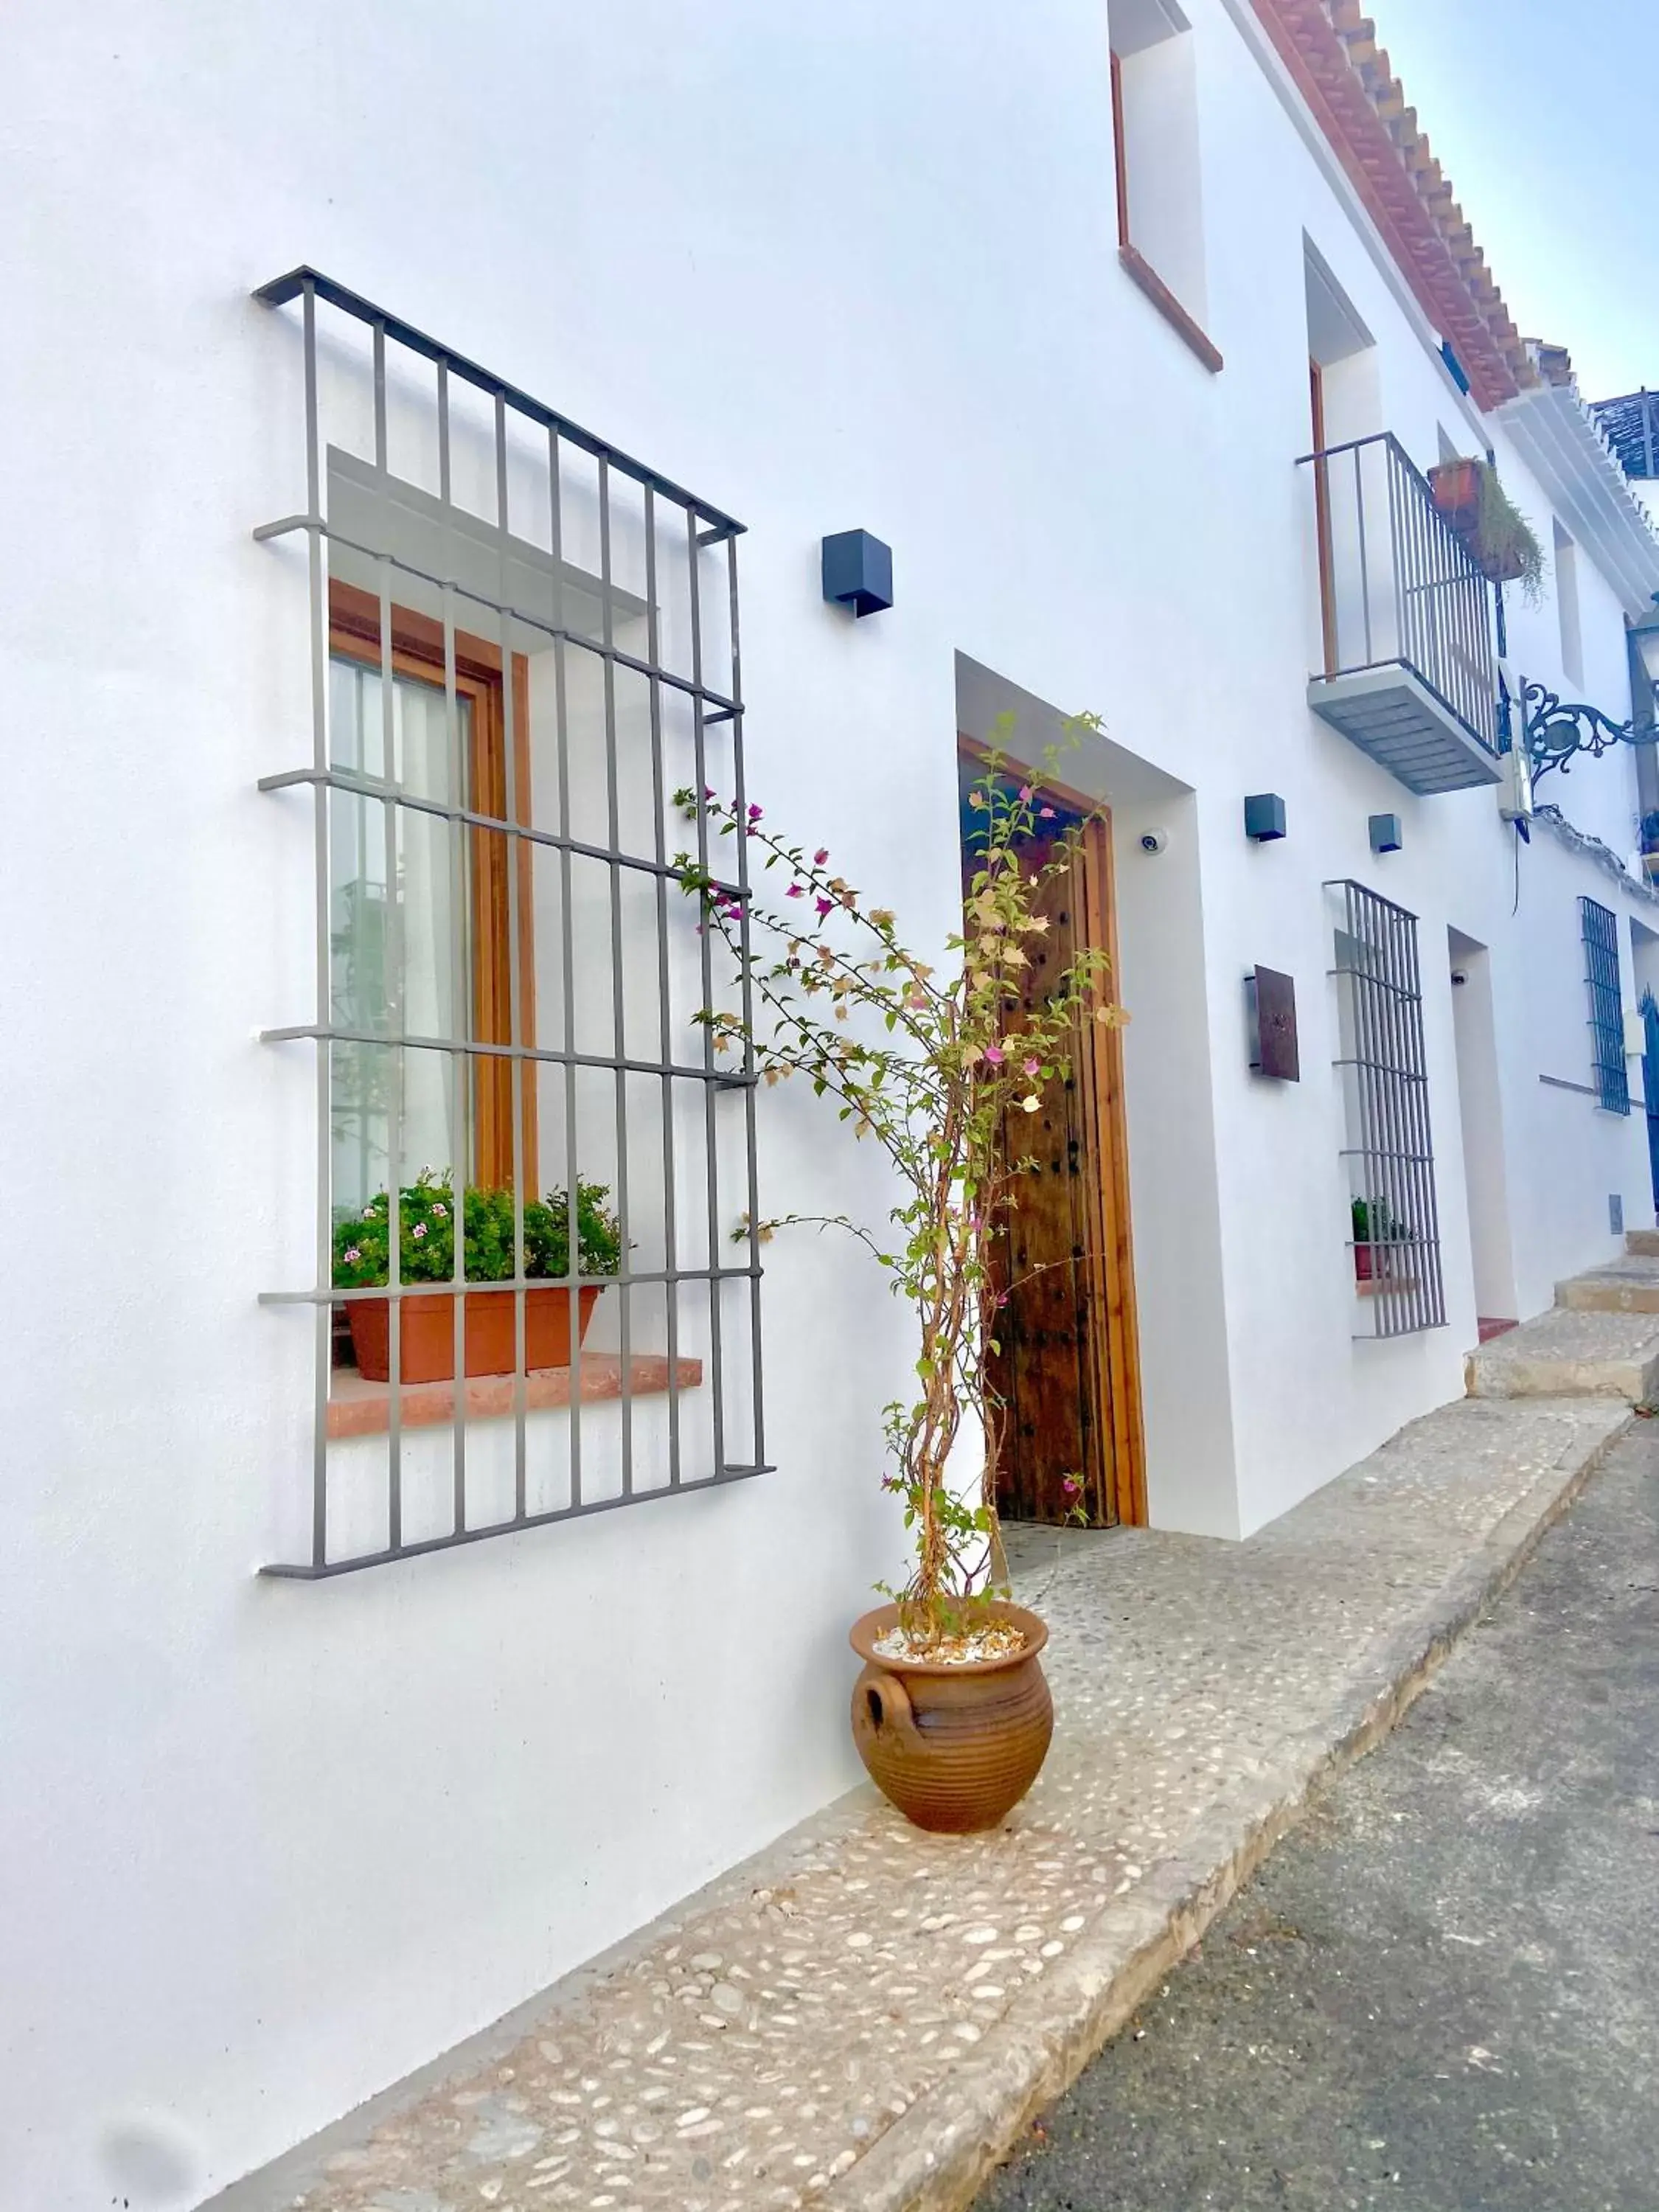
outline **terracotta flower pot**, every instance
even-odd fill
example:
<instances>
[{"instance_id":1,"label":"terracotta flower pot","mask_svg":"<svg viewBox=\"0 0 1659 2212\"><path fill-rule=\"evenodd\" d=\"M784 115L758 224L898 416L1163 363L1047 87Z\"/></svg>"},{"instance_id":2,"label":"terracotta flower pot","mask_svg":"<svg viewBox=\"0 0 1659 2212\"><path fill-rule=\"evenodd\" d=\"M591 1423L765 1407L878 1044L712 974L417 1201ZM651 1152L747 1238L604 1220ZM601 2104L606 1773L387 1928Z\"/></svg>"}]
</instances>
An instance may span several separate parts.
<instances>
[{"instance_id":1,"label":"terracotta flower pot","mask_svg":"<svg viewBox=\"0 0 1659 2212\"><path fill-rule=\"evenodd\" d=\"M402 1299L400 1377L406 1385L453 1378L453 1291L414 1293ZM516 1366L514 1292L473 1289L466 1293L464 1328L465 1374L468 1376L513 1373ZM569 1289L549 1287L528 1290L525 1295L526 1366L530 1370L568 1366L571 1357ZM389 1299L351 1300L348 1305L352 1344L359 1371L367 1381L390 1380ZM599 1285L579 1290L578 1343L585 1340Z\"/></svg>"},{"instance_id":2,"label":"terracotta flower pot","mask_svg":"<svg viewBox=\"0 0 1659 2212\"><path fill-rule=\"evenodd\" d=\"M865 1665L853 1692L852 1720L854 1742L870 1775L890 1801L919 1827L939 1832L971 1832L996 1826L1027 1791L1043 1763L1053 1731L1053 1705L1039 1658L1048 1632L1038 1616L1012 1604L997 1607L998 1616L1025 1632L1024 1649L1009 1656L963 1665L892 1660L876 1655L875 1642L896 1625L898 1608L890 1604L865 1614L852 1628L849 1641Z\"/></svg>"},{"instance_id":3,"label":"terracotta flower pot","mask_svg":"<svg viewBox=\"0 0 1659 2212\"><path fill-rule=\"evenodd\" d=\"M1437 464L1429 471L1429 481L1437 507L1449 520L1472 519L1478 512L1480 501L1480 477L1476 463L1473 459L1462 459Z\"/></svg>"},{"instance_id":4,"label":"terracotta flower pot","mask_svg":"<svg viewBox=\"0 0 1659 2212\"><path fill-rule=\"evenodd\" d=\"M1364 1281L1372 1279L1374 1272L1375 1251L1369 1244L1356 1244L1353 1250L1356 1277L1358 1280Z\"/></svg>"}]
</instances>

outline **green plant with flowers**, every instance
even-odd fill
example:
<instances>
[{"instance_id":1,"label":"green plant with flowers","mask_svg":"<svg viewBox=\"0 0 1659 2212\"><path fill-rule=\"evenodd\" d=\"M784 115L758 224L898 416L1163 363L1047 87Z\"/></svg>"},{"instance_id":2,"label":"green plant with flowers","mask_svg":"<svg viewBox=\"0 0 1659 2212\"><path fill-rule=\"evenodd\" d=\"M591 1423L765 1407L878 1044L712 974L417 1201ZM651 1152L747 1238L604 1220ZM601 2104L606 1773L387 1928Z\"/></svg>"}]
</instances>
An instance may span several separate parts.
<instances>
[{"instance_id":1,"label":"green plant with flowers","mask_svg":"<svg viewBox=\"0 0 1659 2212\"><path fill-rule=\"evenodd\" d=\"M758 884L747 896L689 853L676 855L679 879L730 951L750 1015L708 1009L698 1015L718 1053L738 1053L767 1085L799 1076L885 1154L899 1186L886 1237L845 1218L791 1215L738 1228L740 1239L800 1223L845 1227L866 1243L918 1317L917 1392L884 1409L891 1464L884 1483L901 1495L915 1549L914 1572L896 1596L903 1628L920 1647L962 1633L1008 1585L994 1498L1007 1410L987 1370L1009 1291L1005 1232L1024 1177L1036 1167L1018 1133L1066 1078L1082 1024L1115 1025L1127 1018L1106 994L1104 951L1086 946L1035 991L1030 987L1050 921L1045 908L1072 866L1083 824L1066 825L1035 786L994 751L968 797L981 825L960 929L935 967L902 944L891 910L869 902L832 867L829 850L793 845L767 827L761 809L686 787L674 796L685 817L705 826L700 853L718 836L743 841ZM946 1472L965 1420L976 1420L984 1446L975 1492L959 1495ZM1100 724L1085 715L1068 726L1072 744ZM1072 1477L1066 1492L1081 1519L1080 1486ZM781 882L780 896L767 896L767 875Z\"/></svg>"},{"instance_id":2,"label":"green plant with flowers","mask_svg":"<svg viewBox=\"0 0 1659 2212\"><path fill-rule=\"evenodd\" d=\"M455 1273L455 1208L451 1182L423 1170L413 1183L401 1188L398 1210L400 1279L406 1283L453 1281ZM463 1248L467 1282L510 1281L514 1274L514 1197L512 1189L468 1188L463 1194ZM335 1224L332 1279L337 1288L380 1287L388 1284L392 1233L390 1195L381 1191L364 1208ZM525 1273L530 1279L566 1279L570 1270L569 1203L566 1191L525 1202L523 1209ZM577 1182L577 1237L580 1271L582 1277L613 1275L619 1271L623 1245L618 1221L605 1204L608 1187Z\"/></svg>"}]
</instances>

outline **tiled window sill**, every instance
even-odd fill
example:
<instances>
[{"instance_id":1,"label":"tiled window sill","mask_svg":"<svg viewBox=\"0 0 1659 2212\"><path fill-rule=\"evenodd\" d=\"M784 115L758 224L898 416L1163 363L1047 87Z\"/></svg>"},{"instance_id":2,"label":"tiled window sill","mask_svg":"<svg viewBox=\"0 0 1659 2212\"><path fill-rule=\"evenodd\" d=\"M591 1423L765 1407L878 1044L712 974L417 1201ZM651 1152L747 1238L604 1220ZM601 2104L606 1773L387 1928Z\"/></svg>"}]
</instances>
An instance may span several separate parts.
<instances>
[{"instance_id":1,"label":"tiled window sill","mask_svg":"<svg viewBox=\"0 0 1659 2212\"><path fill-rule=\"evenodd\" d=\"M386 1433L389 1424L390 1385L365 1380L352 1369L334 1371L327 1411L327 1435L333 1439ZM401 1395L401 1425L405 1429L442 1425L453 1421L455 1407L453 1381L404 1385ZM465 1417L470 1420L512 1416L515 1379L511 1374L467 1377L465 1385ZM581 1402L616 1400L622 1396L623 1364L617 1354L584 1353L580 1364ZM525 1403L529 1411L568 1407L571 1401L571 1370L568 1367L531 1370L525 1378ZM666 1394L671 1387L670 1361L658 1354L634 1354L629 1363L629 1397ZM680 1389L700 1387L704 1373L701 1359L678 1359L676 1381Z\"/></svg>"},{"instance_id":2,"label":"tiled window sill","mask_svg":"<svg viewBox=\"0 0 1659 2212\"><path fill-rule=\"evenodd\" d=\"M1206 368L1213 374L1221 372L1224 360L1218 349L1148 262L1132 244L1124 243L1118 248L1121 264L1134 283Z\"/></svg>"}]
</instances>

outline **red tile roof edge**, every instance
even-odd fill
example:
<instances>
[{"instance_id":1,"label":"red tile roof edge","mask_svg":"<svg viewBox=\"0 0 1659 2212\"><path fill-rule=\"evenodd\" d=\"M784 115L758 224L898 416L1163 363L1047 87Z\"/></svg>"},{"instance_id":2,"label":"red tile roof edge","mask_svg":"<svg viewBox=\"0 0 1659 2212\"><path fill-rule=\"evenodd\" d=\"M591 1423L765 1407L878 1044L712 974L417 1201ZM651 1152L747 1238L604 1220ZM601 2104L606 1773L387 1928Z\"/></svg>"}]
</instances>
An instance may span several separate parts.
<instances>
[{"instance_id":1,"label":"red tile roof edge","mask_svg":"<svg viewBox=\"0 0 1659 2212\"><path fill-rule=\"evenodd\" d=\"M1447 179L1376 40L1375 26L1356 0L1251 0L1256 14L1368 210L1424 312L1457 356L1477 404L1488 412L1540 380Z\"/></svg>"}]
</instances>

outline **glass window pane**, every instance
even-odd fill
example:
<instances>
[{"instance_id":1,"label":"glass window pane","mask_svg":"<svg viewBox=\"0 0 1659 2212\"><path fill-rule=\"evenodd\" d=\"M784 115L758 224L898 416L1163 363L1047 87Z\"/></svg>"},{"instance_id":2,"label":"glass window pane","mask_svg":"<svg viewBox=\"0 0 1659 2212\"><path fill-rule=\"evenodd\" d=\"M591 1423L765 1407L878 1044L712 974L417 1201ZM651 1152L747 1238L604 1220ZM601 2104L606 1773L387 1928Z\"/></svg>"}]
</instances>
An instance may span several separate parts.
<instances>
[{"instance_id":1,"label":"glass window pane","mask_svg":"<svg viewBox=\"0 0 1659 2212\"><path fill-rule=\"evenodd\" d=\"M464 833L444 817L357 793L331 793L331 979L334 1023L368 1037L413 1036L447 1040L462 1035L466 975L457 972L455 929L465 925ZM394 1123L398 1132L398 1176L405 1183L423 1167L447 1176L454 1167L449 1054L355 1042L336 1046L332 1058L333 1199L337 1214L360 1210L389 1180ZM458 779L443 686L399 673L392 680L390 777L381 676L379 670L341 654L331 662L331 757L335 767L409 795L448 803ZM457 751L464 763L471 743L471 701L458 699Z\"/></svg>"}]
</instances>

